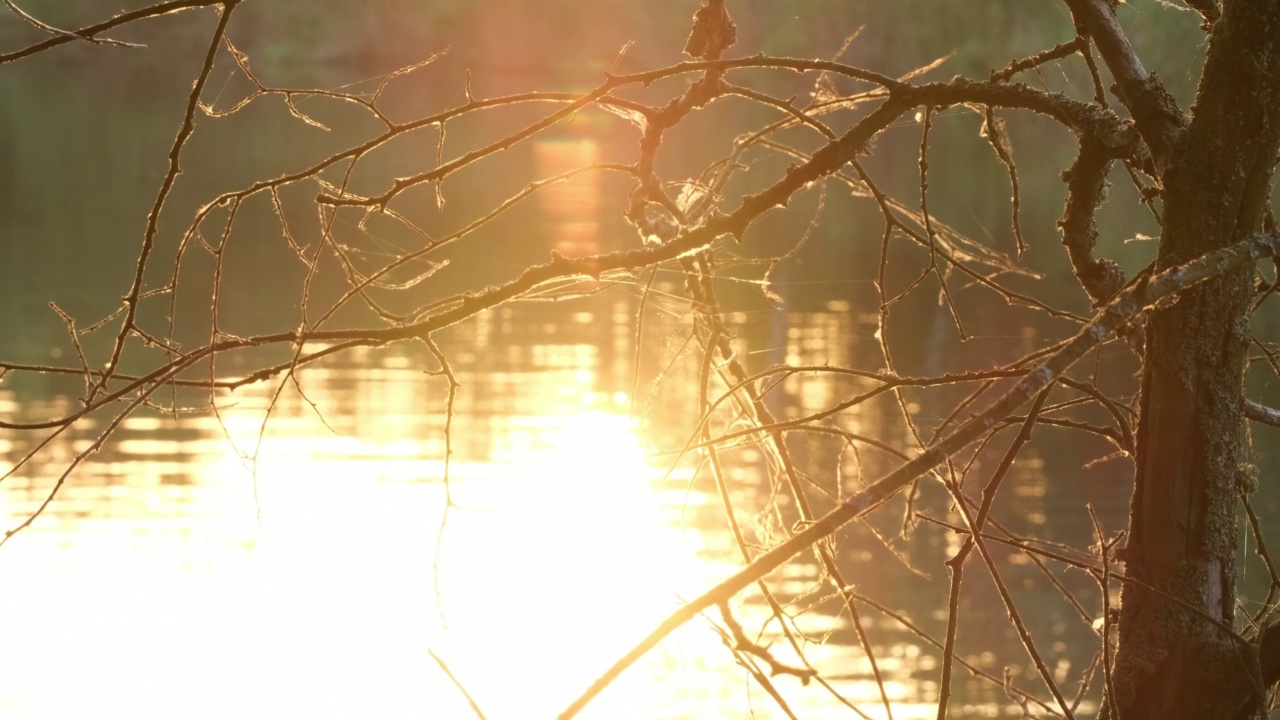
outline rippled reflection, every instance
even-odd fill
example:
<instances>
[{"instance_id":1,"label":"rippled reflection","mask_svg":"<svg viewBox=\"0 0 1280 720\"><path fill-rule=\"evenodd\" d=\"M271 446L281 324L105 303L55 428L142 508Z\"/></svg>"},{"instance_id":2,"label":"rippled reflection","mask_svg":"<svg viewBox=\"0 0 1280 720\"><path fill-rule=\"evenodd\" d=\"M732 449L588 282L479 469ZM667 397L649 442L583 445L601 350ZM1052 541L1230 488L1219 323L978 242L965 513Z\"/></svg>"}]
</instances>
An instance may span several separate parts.
<instances>
[{"instance_id":1,"label":"rippled reflection","mask_svg":"<svg viewBox=\"0 0 1280 720\"><path fill-rule=\"evenodd\" d=\"M444 381L424 374L429 358L412 350L352 356L302 373L297 387L288 382L262 428L273 386L219 396L217 415L133 416L70 482L42 519L0 551L5 593L0 620L0 717L265 718L286 717L471 718L473 712L427 651L444 659L491 719L551 717L670 611L741 565L713 486L686 461L673 473L632 426L626 343L589 343L590 313L549 329L506 311L489 315L454 339L462 385L448 489L454 503L437 552L444 507ZM768 696L739 668L710 622L699 620L661 645L588 708L587 718L783 717ZM774 574L772 586L791 614L807 660L871 718L885 715L869 666L829 589L815 591L818 570L803 559ZM863 593L887 601L939 634L937 575L918 579L867 530L842 539L842 557ZM896 718L933 717L935 652L886 616L864 613ZM78 427L0 487L9 527L39 506L62 464L92 440L102 421ZM789 520L762 479L759 453L747 448L731 456L735 499L753 541L775 541ZM783 342L770 350L796 362L846 362L846 356L817 357L858 335L841 309L793 319ZM796 413L822 408L857 389L854 382L807 374L788 379L781 402ZM747 593L733 608L736 619L783 662L799 664L758 593ZM840 463L846 491L879 460L818 439L796 445L808 463ZM781 676L773 680L801 717L846 717L851 711L827 692ZM38 417L73 407L74 387L64 392L0 393L5 415ZM1010 496L1031 524L1043 523L1044 490L1033 469ZM676 363L650 416L681 412L681 374L697 371ZM902 551L936 566L951 536L921 533ZM0 438L6 464L21 458L35 438L11 433ZM974 717L994 712L999 689L964 694ZM878 423L855 415L842 419L849 430L872 434ZM1088 659L1055 651L1062 674ZM1072 623L1070 616L1048 612L1049 622ZM974 661L1000 675L993 657ZM626 310L604 305L595 317Z\"/></svg>"}]
</instances>

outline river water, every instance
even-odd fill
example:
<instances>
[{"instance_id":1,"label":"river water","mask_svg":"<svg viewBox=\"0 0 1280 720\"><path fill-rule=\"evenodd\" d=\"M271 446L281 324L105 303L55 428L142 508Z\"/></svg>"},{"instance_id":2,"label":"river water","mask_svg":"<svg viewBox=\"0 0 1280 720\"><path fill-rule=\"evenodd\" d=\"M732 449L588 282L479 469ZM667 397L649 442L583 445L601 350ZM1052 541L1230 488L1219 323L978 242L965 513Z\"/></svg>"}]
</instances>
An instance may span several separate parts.
<instances>
[{"instance_id":1,"label":"river water","mask_svg":"<svg viewBox=\"0 0 1280 720\"><path fill-rule=\"evenodd\" d=\"M475 717L437 657L491 719L552 717L672 610L742 565L714 485L692 456L674 463L670 452L687 438L697 357L680 340L681 315L655 311L636 383L627 297L574 312L511 309L489 314L442 339L461 385L452 424L449 483L444 482L446 382L425 350L412 346L356 352L300 372L297 378L215 395L216 412L136 413L76 472L42 516L0 550L5 609L0 615L0 718ZM713 612L667 639L587 708L594 718L771 718L787 716L735 661ZM836 692L870 717L886 717L884 702L849 620L811 556L802 555L769 579L807 658L832 690L785 675L772 679L794 713L807 718L856 717ZM960 545L957 537L926 524L903 536L901 502L837 537L842 570L855 588L941 639L945 625L946 559ZM1079 597L1084 616L1062 600L1024 555L1000 551L1004 575L1058 681L1070 690L1098 647L1088 621L1101 608L1095 585L1083 573L1049 569ZM1110 530L1122 527L1126 489L1081 483L1047 492L1043 463L1032 447L1003 491L1000 516L1020 531L1087 546L1086 494ZM896 620L865 604L860 611L895 719L934 716L939 652ZM962 607L960 653L986 672L1046 698L980 565L971 562ZM742 329L747 357L840 363L859 350L866 331L837 304L826 312L788 315L785 327ZM785 493L769 485L761 453L748 446L728 454L731 494L750 543L775 543L793 520ZM94 418L64 434L0 485L0 506L10 528L36 509L69 459L93 441L107 418ZM852 488L892 465L870 452L801 437L792 448L827 491ZM0 411L7 417L46 417L71 410L82 387L51 379L39 388L0 388ZM812 374L786 381L778 411L793 414L826 406L856 390L853 382ZM746 633L783 662L799 664L757 590L731 606ZM957 669L953 717L983 717L1016 712L1002 689ZM871 409L839 418L840 427L899 443L891 422ZM41 436L8 432L0 438L0 456L10 468ZM923 488L916 509L957 521L934 488ZM197 408L209 400L202 390L176 402Z\"/></svg>"}]
</instances>

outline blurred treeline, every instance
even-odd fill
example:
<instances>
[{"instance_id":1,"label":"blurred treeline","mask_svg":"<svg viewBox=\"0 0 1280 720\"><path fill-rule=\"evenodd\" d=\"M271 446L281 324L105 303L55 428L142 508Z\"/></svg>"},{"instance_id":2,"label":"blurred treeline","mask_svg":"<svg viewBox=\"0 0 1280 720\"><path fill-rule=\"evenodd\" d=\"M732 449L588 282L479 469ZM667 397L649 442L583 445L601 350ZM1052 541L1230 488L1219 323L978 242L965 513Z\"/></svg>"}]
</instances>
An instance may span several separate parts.
<instances>
[{"instance_id":1,"label":"blurred treeline","mask_svg":"<svg viewBox=\"0 0 1280 720\"><path fill-rule=\"evenodd\" d=\"M0 67L0 325L8 360L69 360L64 322L46 306L52 300L84 326L114 309L129 283L148 214L167 166L166 158L216 19L207 8L142 22L110 34L145 49L74 43ZM229 34L264 84L276 87L370 90L387 73L448 49L436 62L388 86L381 108L402 122L464 102L467 71L475 97L535 90L582 90L594 86L610 66L622 73L679 62L695 0L493 0L486 2L424 2L420 0L249 0L237 11ZM896 76L945 56L945 62L918 81L961 74L982 78L1011 60L1067 40L1074 34L1063 3L1019 0L729 0L739 31L734 53L833 58L859 29L841 60ZM174 250L195 209L221 192L306 166L380 130L360 109L322 98L300 99L299 108L331 129L327 132L292 118L279 97L260 98L232 118L201 118L182 162L184 173L161 221L162 238L149 277L154 288L172 273ZM970 108L949 108L936 114L930 150L930 210L940 219L995 249L1014 253L1007 172L980 136L981 117ZM791 309L819 307L832 299L866 302L879 260L881 223L876 205L832 184L828 190L821 229L780 275L778 289ZM226 329L245 334L296 326L302 266L287 247L266 197L245 204L227 253L220 319ZM1087 309L1057 238L1064 171L1075 152L1070 134L1030 116L1010 114L1007 119L1022 178L1022 225L1030 249L1020 261L1045 275L1043 292L1074 293L1073 310ZM551 239L537 236L536 205L528 202L449 254L451 262L415 302L510 277L523 264L545 258ZM445 208L437 211L431 189L404 195L398 208L433 233L455 229L529 183L532 166L527 143L450 177L444 184ZM1123 6L1121 15L1151 67L1188 103L1204 47L1196 16L1155 0L1141 0ZM658 171L670 181L684 180L728 153L735 135L778 118L778 112L736 98L719 101L671 134ZM1113 201L1102 210L1102 252L1134 270L1151 260L1154 243L1124 241L1156 233L1120 168L1113 178ZM917 205L920 123L906 122L880 137L865 165L880 183L910 205ZM434 129L405 138L372 157L352 181L356 192L381 191L392 178L433 167L436 137ZM797 240L817 207L816 188L787 210L767 217L735 252L748 256L781 253ZM548 110L545 106L483 113L450 125L443 152L447 159L500 136ZM200 340L212 281L210 260L195 250L180 279L178 334ZM598 139L604 161L634 161L635 129L614 116L592 112L555 132ZM54 26L75 28L148 3L26 0L24 9ZM340 215L334 233L375 262L378 254L414 247L413 237L376 219L361 229L355 213ZM1092 89L1081 62L1074 60L1020 76L1018 80L1087 99ZM229 107L252 90L223 51L202 99L218 108ZM805 104L815 77L785 73L738 73L730 79ZM604 178L606 249L637 243L618 215L630 183L623 177ZM319 226L313 204L314 184L284 193L292 230L313 243ZM733 190L744 191L767 183L790 161L760 151ZM8 13L0 16L0 53L43 38L44 34ZM660 104L684 86L681 80L630 94ZM999 300L977 290L960 300L974 303L973 332L981 335L981 303ZM812 132L790 131L779 138L810 151L820 144ZM755 288L726 289L734 302L763 304ZM921 313L936 307L936 293L922 292L914 302ZM857 117L848 113L824 118L839 129ZM895 264L918 252L899 242ZM147 322L167 322L157 305Z\"/></svg>"}]
</instances>

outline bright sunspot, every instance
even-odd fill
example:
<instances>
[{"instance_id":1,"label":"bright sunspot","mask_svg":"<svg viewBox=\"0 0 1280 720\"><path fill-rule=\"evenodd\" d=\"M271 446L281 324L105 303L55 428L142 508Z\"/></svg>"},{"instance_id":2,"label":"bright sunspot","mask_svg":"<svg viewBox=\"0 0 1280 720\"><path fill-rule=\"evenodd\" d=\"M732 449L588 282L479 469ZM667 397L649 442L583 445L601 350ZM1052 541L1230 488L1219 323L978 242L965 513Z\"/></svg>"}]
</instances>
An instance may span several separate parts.
<instances>
[{"instance_id":1,"label":"bright sunspot","mask_svg":"<svg viewBox=\"0 0 1280 720\"><path fill-rule=\"evenodd\" d=\"M87 539L61 552L37 532L25 536L28 582L51 589L49 598L6 612L3 630L36 645L53 628L79 648L73 662L94 664L94 683L59 701L55 655L0 661L0 670L23 691L3 694L11 710L47 708L49 717L79 714L83 702L130 705L139 717L307 716L339 718L376 709L377 717L420 717L425 706L436 719L475 717L460 693L430 658L428 650L443 659L491 719L552 716L680 602L680 593L696 591L721 566L689 562L699 543L696 534L682 533L654 484L663 471L648 462L624 415L592 410L562 416L514 418L488 463L457 462L450 473L454 502L440 552L438 605L432 568L444 497L440 462L411 459L402 439L382 448L354 438L335 438L303 415L275 417L256 461L256 480L216 435L200 482L211 515L158 545L147 537L165 531L161 521L82 527ZM680 703L653 690L653 683L714 670L680 658L691 643L727 662L717 638L704 626L680 635L610 690L588 717L646 718ZM225 428L206 427L211 436L227 432L243 448L256 437L260 416L247 411L224 413ZM151 560L123 574L114 567L129 552L144 552ZM86 587L97 596L87 611L77 600ZM146 625L120 624L117 618L136 617ZM407 482L423 474L436 482ZM354 460L378 452L381 460Z\"/></svg>"},{"instance_id":2,"label":"bright sunspot","mask_svg":"<svg viewBox=\"0 0 1280 720\"><path fill-rule=\"evenodd\" d=\"M496 459L502 470L489 480L459 481L454 498L463 509L453 512L446 534L440 578L446 627L432 632L432 644L461 677L472 678L471 692L487 699L484 710L494 716L551 715L676 605L679 536L665 521L651 483L656 475L627 429L627 417L591 412L545 420L538 442L510 449ZM615 700L634 710L644 706L644 696L629 697L621 686Z\"/></svg>"}]
</instances>

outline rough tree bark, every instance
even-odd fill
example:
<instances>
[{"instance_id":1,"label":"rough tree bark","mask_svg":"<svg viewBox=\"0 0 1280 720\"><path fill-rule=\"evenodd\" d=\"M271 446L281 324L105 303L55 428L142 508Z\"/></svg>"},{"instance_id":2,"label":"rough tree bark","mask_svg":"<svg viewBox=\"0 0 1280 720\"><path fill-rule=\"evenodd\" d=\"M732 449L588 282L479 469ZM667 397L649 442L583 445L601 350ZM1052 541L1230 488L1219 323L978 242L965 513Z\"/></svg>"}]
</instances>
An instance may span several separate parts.
<instances>
[{"instance_id":1,"label":"rough tree bark","mask_svg":"<svg viewBox=\"0 0 1280 720\"><path fill-rule=\"evenodd\" d=\"M1115 696L1107 698L1103 718L1146 719L1258 717L1263 679L1256 648L1229 631L1234 619L1238 500L1248 459L1244 440L1242 379L1249 332L1247 317L1252 277L1248 268L1229 272L1182 295L1172 306L1153 312L1148 326L1137 442L1137 463L1127 548L1123 556L1128 576L1150 587L1130 583L1123 591L1114 679ZM1157 268L1165 269L1258 232L1263 222L1280 133L1280 0L1229 1L1212 24L1206 62L1190 117L1185 122L1155 77L1144 74L1102 1L1072 1L1077 18L1093 35L1152 154L1163 184L1164 212Z\"/></svg>"}]
</instances>

